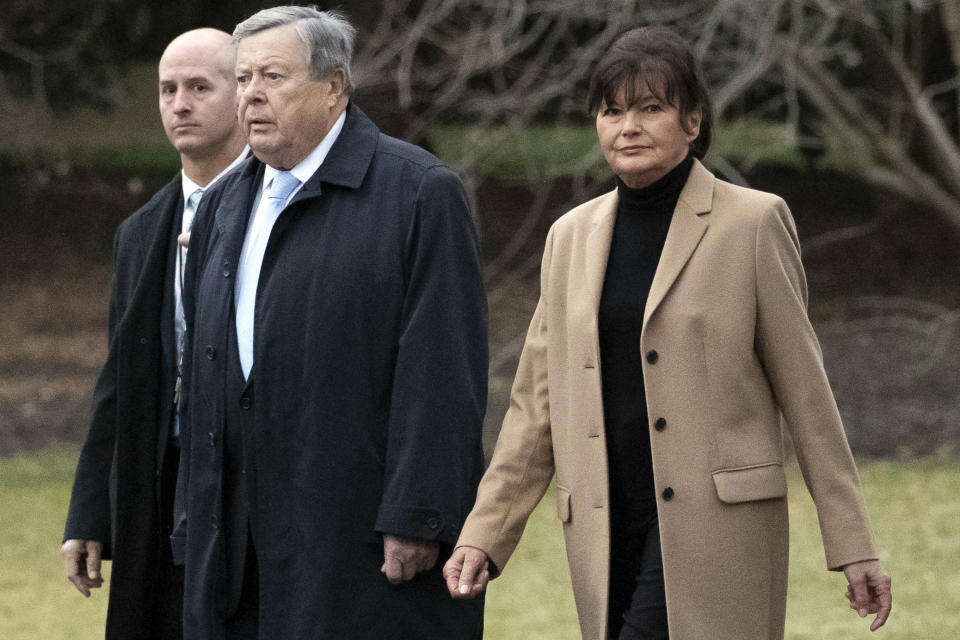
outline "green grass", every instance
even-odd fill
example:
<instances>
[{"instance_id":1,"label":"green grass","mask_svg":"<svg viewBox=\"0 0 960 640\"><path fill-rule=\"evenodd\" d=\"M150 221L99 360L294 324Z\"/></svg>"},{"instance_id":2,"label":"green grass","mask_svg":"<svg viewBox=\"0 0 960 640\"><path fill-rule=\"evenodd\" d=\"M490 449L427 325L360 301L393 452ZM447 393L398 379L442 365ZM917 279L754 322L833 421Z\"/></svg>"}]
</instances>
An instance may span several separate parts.
<instances>
[{"instance_id":1,"label":"green grass","mask_svg":"<svg viewBox=\"0 0 960 640\"><path fill-rule=\"evenodd\" d=\"M110 108L80 107L64 112L50 112L25 99L13 99L6 105L0 104L0 163L12 166L36 167L49 170L58 175L65 175L73 172L104 175L137 176L145 174L172 174L180 168L179 156L170 146L162 128L157 99L157 73L155 64L138 64L131 66L109 93L114 105Z\"/></svg>"},{"instance_id":2,"label":"green grass","mask_svg":"<svg viewBox=\"0 0 960 640\"><path fill-rule=\"evenodd\" d=\"M862 463L861 474L879 555L893 579L894 607L890 622L877 634L870 634L867 621L860 620L848 607L843 594L847 585L841 574L827 571L813 504L795 468L790 475L791 556L786 635L787 640L855 639L881 637L890 640L935 640L960 637L960 463L923 461L906 464L887 462ZM571 640L579 638L569 585L569 575L562 549L560 526L553 513L553 500L548 496L537 508L519 546L503 576L491 584L487 604L487 639L500 640L517 638Z\"/></svg>"},{"instance_id":3,"label":"green grass","mask_svg":"<svg viewBox=\"0 0 960 640\"><path fill-rule=\"evenodd\" d=\"M516 127L507 125L488 127L456 126L441 126L431 129L431 147L438 156L453 167L473 170L480 174L514 182L538 181L568 175L590 174L601 180L609 177L609 169L600 151L593 125ZM717 127L706 163L710 164L711 158L721 158L740 166L759 164L800 167L803 163L794 133L783 124L754 121L738 121Z\"/></svg>"},{"instance_id":4,"label":"green grass","mask_svg":"<svg viewBox=\"0 0 960 640\"><path fill-rule=\"evenodd\" d=\"M4 131L8 126L0 126L0 163L15 166L45 167L62 174L77 171L110 175L172 174L180 167L179 158L163 135L155 109L152 105L145 111L138 111L136 117L123 107L114 112L98 113L85 110L59 116L41 127L21 124L16 135ZM609 177L609 169L600 151L594 126L481 127L467 126L438 126L431 131L430 146L439 157L453 167L517 183L546 180L569 175L591 175L600 180ZM796 167L802 164L794 136L783 125L757 122L739 122L717 129L708 159L721 157L743 167L759 163Z\"/></svg>"},{"instance_id":5,"label":"green grass","mask_svg":"<svg viewBox=\"0 0 960 640\"><path fill-rule=\"evenodd\" d=\"M179 159L164 136L157 104L155 65L143 63L131 66L108 95L114 105L109 108L80 107L64 112L50 112L25 99L11 99L0 119L0 164L41 168L62 175L74 172L129 176L174 173L179 167ZM458 125L434 126L430 131L430 147L442 160L459 169L514 182L540 181L568 175L592 175L601 180L609 178L609 169L598 147L594 125L588 121L581 125L496 125L486 126ZM721 157L742 167L760 163L791 166L802 165L794 133L783 124L757 121L723 123L715 129L713 146L707 160Z\"/></svg>"},{"instance_id":6,"label":"green grass","mask_svg":"<svg viewBox=\"0 0 960 640\"><path fill-rule=\"evenodd\" d=\"M712 143L706 159L709 165L710 158L719 156L741 167L746 167L759 164L799 168L804 166L804 161L799 149L795 132L788 126L782 123L751 120L739 120L719 125L715 128Z\"/></svg>"},{"instance_id":7,"label":"green grass","mask_svg":"<svg viewBox=\"0 0 960 640\"><path fill-rule=\"evenodd\" d=\"M788 604L787 638L791 640L881 638L892 640L922 640L960 638L960 465L950 460L907 463L873 462L860 465L878 549L894 581L894 611L888 626L874 636L867 629L868 625L848 609L842 594L846 585L841 575L826 571L813 506L794 469L790 476L791 568ZM63 579L59 548L77 450L56 447L33 455L0 460L0 540L0 638L7 640L91 640L102 637L106 602L105 589L86 600ZM491 584L487 601L485 637L489 640L574 640L579 637L559 523L554 514L552 495L548 495L531 517L526 533L503 576Z\"/></svg>"},{"instance_id":8,"label":"green grass","mask_svg":"<svg viewBox=\"0 0 960 640\"><path fill-rule=\"evenodd\" d=\"M437 156L452 166L472 170L480 174L516 182L540 181L565 175L589 173L605 176L610 172L598 147L595 129L591 126L536 126L526 127L504 126L485 127L465 126L438 126L431 130L431 147Z\"/></svg>"},{"instance_id":9,"label":"green grass","mask_svg":"<svg viewBox=\"0 0 960 640\"><path fill-rule=\"evenodd\" d=\"M893 579L894 609L882 636L888 640L926 640L960 638L960 463L923 461L905 465L892 462L879 462L860 466L865 497L871 515L877 551ZM844 605L845 582L840 575L826 572L812 501L800 485L795 472L790 506L791 528L791 572L789 588L787 637L792 640L835 638L851 639L872 637L863 621Z\"/></svg>"},{"instance_id":10,"label":"green grass","mask_svg":"<svg viewBox=\"0 0 960 640\"><path fill-rule=\"evenodd\" d=\"M57 448L33 455L0 460L0 541L0 638L7 640L91 640L103 637L106 606L105 588L87 600L65 580L59 550L77 453L75 449Z\"/></svg>"},{"instance_id":11,"label":"green grass","mask_svg":"<svg viewBox=\"0 0 960 640\"><path fill-rule=\"evenodd\" d=\"M59 150L36 148L30 150L20 149L0 149L0 165L46 169L57 175L76 173L101 177L128 177L148 175L171 176L179 171L181 167L179 155L167 142L153 144L147 143L101 148L75 147Z\"/></svg>"}]
</instances>

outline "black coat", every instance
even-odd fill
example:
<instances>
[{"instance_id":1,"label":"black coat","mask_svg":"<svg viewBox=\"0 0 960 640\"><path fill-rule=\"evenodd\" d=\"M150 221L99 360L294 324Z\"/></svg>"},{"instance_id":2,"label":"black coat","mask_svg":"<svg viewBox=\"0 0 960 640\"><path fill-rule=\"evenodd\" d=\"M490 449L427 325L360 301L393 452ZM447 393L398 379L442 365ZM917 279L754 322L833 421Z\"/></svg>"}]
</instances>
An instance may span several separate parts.
<instances>
[{"instance_id":1,"label":"black coat","mask_svg":"<svg viewBox=\"0 0 960 640\"><path fill-rule=\"evenodd\" d=\"M118 227L114 242L114 279L110 303L108 357L95 387L90 428L79 458L65 530L65 540L77 538L103 542L105 558L112 560L106 635L108 639L144 638L161 626L156 619L158 563L165 534L162 530L159 494L163 459L170 425L175 376L172 293L165 284L171 276L175 224L184 209L181 180L179 175Z\"/></svg>"},{"instance_id":2,"label":"black coat","mask_svg":"<svg viewBox=\"0 0 960 640\"><path fill-rule=\"evenodd\" d=\"M256 427L246 441L250 521L259 564L261 638L275 640L307 638L322 640L478 638L482 630L482 603L451 600L439 572L473 503L483 466L481 436L487 384L486 307L476 235L460 180L428 152L382 134L360 110L350 105L344 129L321 167L295 196L274 226L263 262L257 297L252 406ZM179 486L185 489L186 525L174 539L175 555L180 544L186 561L185 639L223 640L223 467L224 383L228 370L228 332L235 331L233 310L236 269L255 192L263 177L263 165L253 158L204 197L192 237L184 302L188 326L184 445ZM439 541L442 553L434 569L401 586L392 586L381 573L383 533Z\"/></svg>"}]
</instances>

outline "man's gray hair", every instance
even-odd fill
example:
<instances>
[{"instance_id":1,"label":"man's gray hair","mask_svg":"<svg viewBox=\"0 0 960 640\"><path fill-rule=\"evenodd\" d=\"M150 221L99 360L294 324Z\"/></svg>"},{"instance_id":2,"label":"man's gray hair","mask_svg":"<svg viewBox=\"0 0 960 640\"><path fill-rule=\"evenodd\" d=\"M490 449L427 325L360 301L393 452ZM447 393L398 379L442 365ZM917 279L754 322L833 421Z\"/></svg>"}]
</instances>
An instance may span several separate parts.
<instances>
[{"instance_id":1,"label":"man's gray hair","mask_svg":"<svg viewBox=\"0 0 960 640\"><path fill-rule=\"evenodd\" d=\"M306 46L312 79L323 80L338 69L344 71L346 90L348 94L353 88L350 67L355 37L357 30L347 19L343 13L335 10L319 11L316 7L296 6L280 6L262 10L237 25L233 33L233 42L238 43L245 38L266 30L292 24L300 38Z\"/></svg>"}]
</instances>

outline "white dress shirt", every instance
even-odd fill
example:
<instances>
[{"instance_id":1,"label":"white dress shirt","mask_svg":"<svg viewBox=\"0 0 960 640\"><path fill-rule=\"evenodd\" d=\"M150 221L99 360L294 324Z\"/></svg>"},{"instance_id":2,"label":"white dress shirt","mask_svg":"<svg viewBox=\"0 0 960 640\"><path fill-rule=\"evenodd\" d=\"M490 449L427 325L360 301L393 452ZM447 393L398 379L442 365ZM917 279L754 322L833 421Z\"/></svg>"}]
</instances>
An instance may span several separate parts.
<instances>
[{"instance_id":1,"label":"white dress shirt","mask_svg":"<svg viewBox=\"0 0 960 640\"><path fill-rule=\"evenodd\" d=\"M271 215L264 195L279 170L266 164L263 179L252 207L253 215L248 224L240 259L235 289L236 328L239 354L244 377L248 378L253 365L254 324L256 292L264 254L274 225L279 214ZM285 204L290 202L303 185L319 168L342 130L347 115L344 111L318 146L305 158L288 172L301 182L289 195ZM241 305L241 300L252 302Z\"/></svg>"}]
</instances>

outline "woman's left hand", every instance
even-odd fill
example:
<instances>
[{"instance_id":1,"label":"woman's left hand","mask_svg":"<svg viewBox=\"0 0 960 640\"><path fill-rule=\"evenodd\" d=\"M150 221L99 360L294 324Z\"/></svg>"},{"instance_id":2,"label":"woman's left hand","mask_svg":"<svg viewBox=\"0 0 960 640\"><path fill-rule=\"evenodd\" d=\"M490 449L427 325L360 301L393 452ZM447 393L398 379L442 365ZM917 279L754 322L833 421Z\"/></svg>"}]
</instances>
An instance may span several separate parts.
<instances>
[{"instance_id":1,"label":"woman's left hand","mask_svg":"<svg viewBox=\"0 0 960 640\"><path fill-rule=\"evenodd\" d=\"M851 563L843 567L848 583L846 595L852 609L858 612L861 618L873 613L877 614L869 629L874 631L884 625L890 613L892 605L891 580L876 560Z\"/></svg>"}]
</instances>

